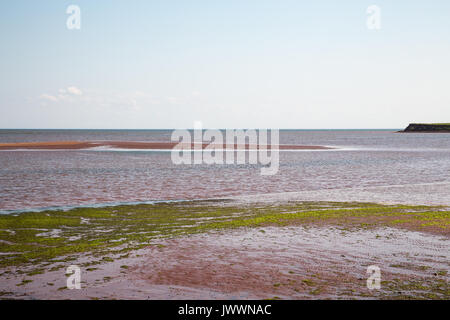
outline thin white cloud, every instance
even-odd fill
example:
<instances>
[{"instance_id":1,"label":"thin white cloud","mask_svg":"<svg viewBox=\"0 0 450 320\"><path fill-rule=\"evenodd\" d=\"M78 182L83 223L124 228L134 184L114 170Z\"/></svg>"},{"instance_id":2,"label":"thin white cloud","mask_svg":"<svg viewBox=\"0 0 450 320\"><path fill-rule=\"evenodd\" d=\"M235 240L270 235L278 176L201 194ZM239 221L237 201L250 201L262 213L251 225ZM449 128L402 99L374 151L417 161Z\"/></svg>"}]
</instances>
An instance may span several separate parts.
<instances>
[{"instance_id":1,"label":"thin white cloud","mask_svg":"<svg viewBox=\"0 0 450 320\"><path fill-rule=\"evenodd\" d=\"M200 94L196 91L193 91L192 96L190 92L185 96L159 96L143 91L136 90L129 92L108 92L102 91L82 90L74 86L70 86L63 88L57 89L54 93L50 94L45 93L39 96L43 106L54 104L60 105L69 108L75 107L80 108L101 109L122 114L129 112L136 114L140 112L146 112L146 110L151 110L157 107L169 105L173 107L183 104L189 104Z\"/></svg>"},{"instance_id":2,"label":"thin white cloud","mask_svg":"<svg viewBox=\"0 0 450 320\"><path fill-rule=\"evenodd\" d=\"M175 97L167 97L167 101L170 103L175 104L177 103L179 99Z\"/></svg>"},{"instance_id":3,"label":"thin white cloud","mask_svg":"<svg viewBox=\"0 0 450 320\"><path fill-rule=\"evenodd\" d=\"M72 96L80 96L84 93L80 89L74 86L69 86L71 87L63 88L58 90L58 94L54 95L52 95L45 93L40 95L39 98L45 100L53 102L66 101L70 100Z\"/></svg>"},{"instance_id":4,"label":"thin white cloud","mask_svg":"<svg viewBox=\"0 0 450 320\"><path fill-rule=\"evenodd\" d=\"M58 98L54 96L47 94L44 94L40 95L40 98L46 100L54 102L57 102L58 100Z\"/></svg>"},{"instance_id":5,"label":"thin white cloud","mask_svg":"<svg viewBox=\"0 0 450 320\"><path fill-rule=\"evenodd\" d=\"M78 88L74 86L71 86L66 89L68 93L70 93L74 95L81 95L83 94L81 90Z\"/></svg>"}]
</instances>

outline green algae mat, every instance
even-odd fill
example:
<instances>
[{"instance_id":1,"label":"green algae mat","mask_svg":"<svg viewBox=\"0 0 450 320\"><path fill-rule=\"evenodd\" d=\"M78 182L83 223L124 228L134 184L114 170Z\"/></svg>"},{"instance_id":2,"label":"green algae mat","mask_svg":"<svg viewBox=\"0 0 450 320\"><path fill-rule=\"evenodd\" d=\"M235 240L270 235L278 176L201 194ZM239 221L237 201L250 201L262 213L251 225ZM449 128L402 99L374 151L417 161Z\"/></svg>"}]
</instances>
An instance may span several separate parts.
<instances>
[{"instance_id":1,"label":"green algae mat","mask_svg":"<svg viewBox=\"0 0 450 320\"><path fill-rule=\"evenodd\" d=\"M80 208L67 211L55 211L33 212L0 216L0 267L15 267L23 265L34 265L36 269L59 262L65 262L77 259L81 254L108 261L111 255L124 256L129 252L150 245L157 239L221 229L270 225L309 224L331 224L347 228L368 228L385 225L446 235L450 235L450 211L444 207L378 205L369 203L307 202L292 202L280 204L238 205L226 200L204 201L115 206L99 208Z\"/></svg>"}]
</instances>

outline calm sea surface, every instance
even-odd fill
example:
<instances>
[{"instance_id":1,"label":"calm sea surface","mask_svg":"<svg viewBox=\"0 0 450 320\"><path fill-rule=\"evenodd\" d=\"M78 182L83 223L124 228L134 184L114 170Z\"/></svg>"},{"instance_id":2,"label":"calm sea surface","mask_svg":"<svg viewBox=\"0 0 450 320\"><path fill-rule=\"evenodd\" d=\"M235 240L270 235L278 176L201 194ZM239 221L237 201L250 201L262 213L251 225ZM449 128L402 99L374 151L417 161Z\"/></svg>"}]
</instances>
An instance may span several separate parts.
<instances>
[{"instance_id":1,"label":"calm sea surface","mask_svg":"<svg viewBox=\"0 0 450 320\"><path fill-rule=\"evenodd\" d=\"M371 131L354 130L350 131L331 130L311 131L287 130L280 132L280 143L289 144L334 146L340 149L331 151L280 151L280 166L278 174L271 176L261 176L259 165L174 165L171 160L170 152L122 150L118 151L98 150L13 151L0 151L0 212L4 213L43 208L99 205L117 203L146 202L156 200L171 200L200 199L272 193L307 192L320 194L320 199L327 200L327 190L331 192L342 189L349 190L357 195L359 190L370 187L385 187L386 198L391 196L391 188L408 187L399 200L408 199L408 192L415 191L416 202L427 204L430 197L429 191L421 191L423 185L434 186L432 196L444 199L450 198L450 134L395 133L395 130ZM171 130L0 130L0 142L113 140L118 141L170 141ZM384 198L378 191L377 200Z\"/></svg>"}]
</instances>

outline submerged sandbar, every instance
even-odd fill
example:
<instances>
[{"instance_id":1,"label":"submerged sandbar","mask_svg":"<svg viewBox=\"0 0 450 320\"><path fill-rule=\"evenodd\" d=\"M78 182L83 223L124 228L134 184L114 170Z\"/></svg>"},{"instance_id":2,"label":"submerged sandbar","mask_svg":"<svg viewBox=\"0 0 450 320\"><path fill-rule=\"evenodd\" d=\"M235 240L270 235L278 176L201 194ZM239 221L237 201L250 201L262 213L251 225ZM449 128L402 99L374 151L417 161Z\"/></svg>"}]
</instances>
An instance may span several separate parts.
<instances>
[{"instance_id":1,"label":"submerged sandbar","mask_svg":"<svg viewBox=\"0 0 450 320\"><path fill-rule=\"evenodd\" d=\"M78 150L102 147L108 148L133 149L164 150L171 150L180 143L176 142L155 142L121 141L52 141L48 142L26 142L4 143L0 143L0 150L40 150L44 149L55 150ZM282 144L278 145L268 146L267 149L292 150L326 150L335 149L327 146L305 145ZM204 149L208 146L218 149L227 149L226 144L216 144L202 143L202 149ZM181 146L186 149L192 149L199 146L192 143L185 143ZM252 145L246 144L244 149L259 149L259 145ZM238 149L236 143L233 149Z\"/></svg>"}]
</instances>

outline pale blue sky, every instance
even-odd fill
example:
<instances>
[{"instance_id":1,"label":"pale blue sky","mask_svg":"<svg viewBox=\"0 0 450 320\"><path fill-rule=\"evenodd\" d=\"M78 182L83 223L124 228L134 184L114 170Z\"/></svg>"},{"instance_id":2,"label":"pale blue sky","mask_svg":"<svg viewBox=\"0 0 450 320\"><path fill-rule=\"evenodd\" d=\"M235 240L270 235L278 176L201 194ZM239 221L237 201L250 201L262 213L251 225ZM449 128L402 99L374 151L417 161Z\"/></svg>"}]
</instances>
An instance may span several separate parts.
<instances>
[{"instance_id":1,"label":"pale blue sky","mask_svg":"<svg viewBox=\"0 0 450 320\"><path fill-rule=\"evenodd\" d=\"M0 2L0 128L192 128L194 121L202 121L205 127L288 128L400 128L411 122L450 122L450 0L419 1L415 0L366 1L362 0L318 0L314 1L286 0L167 0L163 1L135 0L84 0L62 1L49 0L31 1L16 0ZM81 30L68 30L66 9L71 3L81 7ZM366 8L374 4L381 8L381 31L368 30Z\"/></svg>"}]
</instances>

